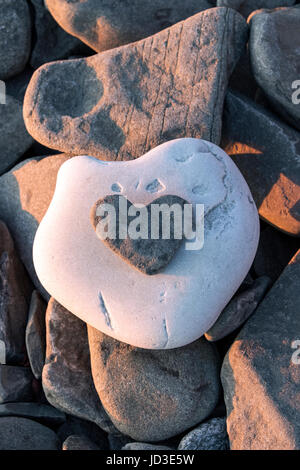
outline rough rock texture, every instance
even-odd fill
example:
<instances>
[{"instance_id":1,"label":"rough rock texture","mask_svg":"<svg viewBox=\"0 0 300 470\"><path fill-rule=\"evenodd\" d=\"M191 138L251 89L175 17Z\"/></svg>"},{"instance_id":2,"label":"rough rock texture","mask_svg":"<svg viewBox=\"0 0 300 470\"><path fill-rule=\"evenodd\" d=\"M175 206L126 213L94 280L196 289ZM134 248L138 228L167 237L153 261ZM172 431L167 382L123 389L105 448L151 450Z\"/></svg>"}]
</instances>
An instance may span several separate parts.
<instances>
[{"instance_id":1,"label":"rough rock texture","mask_svg":"<svg viewBox=\"0 0 300 470\"><path fill-rule=\"evenodd\" d=\"M33 265L32 256L32 247L34 238L38 225L46 212L52 198L55 188L57 172L62 163L68 159L68 155L55 155L41 160L37 158L24 161L15 167L9 172L0 177L0 219L4 220L9 228L15 241L18 252L26 268L35 284L47 298L47 294L38 281ZM28 309L26 306L26 316Z\"/></svg>"},{"instance_id":2,"label":"rough rock texture","mask_svg":"<svg viewBox=\"0 0 300 470\"><path fill-rule=\"evenodd\" d=\"M25 339L25 331L29 305L31 294L33 288L25 270L15 250L13 241L5 224L0 221L0 364L23 364L26 358Z\"/></svg>"},{"instance_id":3,"label":"rough rock texture","mask_svg":"<svg viewBox=\"0 0 300 470\"><path fill-rule=\"evenodd\" d=\"M119 0L112 2L100 0L87 0L83 2L64 0L46 0L46 5L57 22L69 33L79 38L95 50L99 52L133 42L153 34L212 6L213 2L208 0L167 0L133 0L129 1Z\"/></svg>"},{"instance_id":4,"label":"rough rock texture","mask_svg":"<svg viewBox=\"0 0 300 470\"><path fill-rule=\"evenodd\" d=\"M33 76L26 93L24 104L24 118L29 133L43 145L75 154L87 154L109 160L130 160L138 157L157 145L173 138L186 137L199 137L218 144L220 139L223 103L229 77L244 47L247 36L247 26L243 18L231 9L216 8L207 10L142 41L92 56L86 59L57 62L42 66Z\"/></svg>"},{"instance_id":5,"label":"rough rock texture","mask_svg":"<svg viewBox=\"0 0 300 470\"><path fill-rule=\"evenodd\" d=\"M55 433L50 429L34 421L17 417L10 417L4 418L0 418L0 450L59 450L59 441Z\"/></svg>"},{"instance_id":6,"label":"rough rock texture","mask_svg":"<svg viewBox=\"0 0 300 470\"><path fill-rule=\"evenodd\" d=\"M294 8L290 8L274 10L263 10L256 13L251 20L251 30L249 44L252 68L256 80L278 113L291 124L300 130L300 36L300 10L299 5Z\"/></svg>"},{"instance_id":7,"label":"rough rock texture","mask_svg":"<svg viewBox=\"0 0 300 470\"><path fill-rule=\"evenodd\" d=\"M128 216L127 221L127 231L129 225L136 217L137 213L133 216L129 216L131 210L134 209L134 204L123 196L111 195L100 199L95 204L91 213L91 222L98 236L97 227L100 221L107 218L107 214L104 210L103 215L97 215L100 207L107 204L114 208L116 216L116 238L107 238L102 241L118 255L122 257L127 262L143 273L149 275L156 274L164 269L174 257L182 242L182 239L175 239L175 220L174 215L170 219L170 238L166 239L162 239L163 233L162 218L160 218L158 230L160 238L156 239L151 238L152 223L151 212L151 204L160 205L164 204L170 208L174 204L179 206L182 210L183 215L184 204L189 204L185 200L177 196L168 195L157 198L150 204L146 206L148 216L146 217L148 239L132 239L129 235L125 238L120 238L120 206L122 202Z\"/></svg>"},{"instance_id":8,"label":"rough rock texture","mask_svg":"<svg viewBox=\"0 0 300 470\"><path fill-rule=\"evenodd\" d=\"M149 444L150 443L137 442L133 442L125 445L122 449L122 450L135 451L147 450L148 451L154 451L158 450L162 451L166 450L167 451L172 450L172 448L165 446Z\"/></svg>"},{"instance_id":9,"label":"rough rock texture","mask_svg":"<svg viewBox=\"0 0 300 470\"><path fill-rule=\"evenodd\" d=\"M261 217L269 223L291 235L300 236L300 174L299 170L300 162L300 133L282 122L275 116L250 100L236 92L229 91L227 95L225 104L223 129L222 148L230 155L241 171L248 183Z\"/></svg>"},{"instance_id":10,"label":"rough rock texture","mask_svg":"<svg viewBox=\"0 0 300 470\"><path fill-rule=\"evenodd\" d=\"M30 368L26 367L10 366L6 365L0 365L0 403L16 402L20 401L28 401L32 400L33 396L32 389L32 384L33 376L31 372Z\"/></svg>"},{"instance_id":11,"label":"rough rock texture","mask_svg":"<svg viewBox=\"0 0 300 470\"><path fill-rule=\"evenodd\" d=\"M33 143L33 138L28 133L25 127L22 111L22 104L7 92L5 99L5 104L0 102L0 175L9 169Z\"/></svg>"},{"instance_id":12,"label":"rough rock texture","mask_svg":"<svg viewBox=\"0 0 300 470\"><path fill-rule=\"evenodd\" d=\"M248 17L250 13L261 8L268 8L273 9L271 8L290 6L296 3L296 0L217 0L217 5L220 6L229 7L234 9L238 11L246 18Z\"/></svg>"},{"instance_id":13,"label":"rough rock texture","mask_svg":"<svg viewBox=\"0 0 300 470\"><path fill-rule=\"evenodd\" d=\"M37 403L20 402L18 403L8 403L0 405L0 417L12 417L10 416L28 418L46 425L54 425L56 426L62 424L66 420L65 414L51 406L45 404Z\"/></svg>"},{"instance_id":14,"label":"rough rock texture","mask_svg":"<svg viewBox=\"0 0 300 470\"><path fill-rule=\"evenodd\" d=\"M21 72L24 68L29 58L31 42L31 22L28 4L26 0L0 0L0 79L5 80Z\"/></svg>"},{"instance_id":15,"label":"rough rock texture","mask_svg":"<svg viewBox=\"0 0 300 470\"><path fill-rule=\"evenodd\" d=\"M253 264L253 269L257 277L258 276L267 276L274 282L275 282L299 247L299 242L298 238L293 238L283 233L276 230L270 226L266 226L261 232L257 252Z\"/></svg>"},{"instance_id":16,"label":"rough rock texture","mask_svg":"<svg viewBox=\"0 0 300 470\"><path fill-rule=\"evenodd\" d=\"M46 341L45 334L46 336L45 319L46 305L38 291L34 291L32 295L29 311L28 320L26 328L26 347L31 369L36 379L40 379L42 375L42 371L45 360Z\"/></svg>"},{"instance_id":17,"label":"rough rock texture","mask_svg":"<svg viewBox=\"0 0 300 470\"><path fill-rule=\"evenodd\" d=\"M76 435L72 435L67 438L64 442L62 448L62 450L101 450L96 444L85 437Z\"/></svg>"},{"instance_id":18,"label":"rough rock texture","mask_svg":"<svg viewBox=\"0 0 300 470\"><path fill-rule=\"evenodd\" d=\"M46 8L43 0L30 0L33 5L35 21L34 23L36 36L30 60L30 63L33 68L37 68L43 64L50 61L68 58L70 55L79 54L89 55L92 51L87 47L78 39L73 37L64 31L53 18Z\"/></svg>"},{"instance_id":19,"label":"rough rock texture","mask_svg":"<svg viewBox=\"0 0 300 470\"><path fill-rule=\"evenodd\" d=\"M232 450L277 450L300 449L300 427L299 416L300 408L299 395L300 373L299 341L300 321L299 313L300 309L300 298L298 294L300 278L300 250L291 261L255 313L248 321L237 337L225 358L222 369L222 381L224 389L227 412L227 427Z\"/></svg>"},{"instance_id":20,"label":"rough rock texture","mask_svg":"<svg viewBox=\"0 0 300 470\"><path fill-rule=\"evenodd\" d=\"M179 445L178 450L225 450L229 449L229 445L227 432L226 427L226 418L213 418L207 422L202 424L195 429L190 432L181 440Z\"/></svg>"},{"instance_id":21,"label":"rough rock texture","mask_svg":"<svg viewBox=\"0 0 300 470\"><path fill-rule=\"evenodd\" d=\"M49 302L46 314L47 346L46 353L46 362L43 371L43 385L44 391L49 402L55 407L65 412L94 422L103 429L109 432L114 431L114 427L103 409L93 384L90 367L89 351L86 333L86 325L80 320L61 306L52 298Z\"/></svg>"},{"instance_id":22,"label":"rough rock texture","mask_svg":"<svg viewBox=\"0 0 300 470\"><path fill-rule=\"evenodd\" d=\"M120 431L134 439L142 441L158 441L168 438L181 432L206 418L213 410L217 403L219 395L219 384L218 357L215 349L203 338L187 346L177 349L162 351L152 351L135 348L115 340L88 326L88 331L92 371L95 386L104 407L113 422Z\"/></svg>"},{"instance_id":23,"label":"rough rock texture","mask_svg":"<svg viewBox=\"0 0 300 470\"><path fill-rule=\"evenodd\" d=\"M271 279L266 276L262 276L255 280L251 285L241 292L234 296L218 318L216 322L205 335L206 339L210 341L217 341L228 335L242 325L253 313L263 298L267 290L271 283Z\"/></svg>"}]
</instances>

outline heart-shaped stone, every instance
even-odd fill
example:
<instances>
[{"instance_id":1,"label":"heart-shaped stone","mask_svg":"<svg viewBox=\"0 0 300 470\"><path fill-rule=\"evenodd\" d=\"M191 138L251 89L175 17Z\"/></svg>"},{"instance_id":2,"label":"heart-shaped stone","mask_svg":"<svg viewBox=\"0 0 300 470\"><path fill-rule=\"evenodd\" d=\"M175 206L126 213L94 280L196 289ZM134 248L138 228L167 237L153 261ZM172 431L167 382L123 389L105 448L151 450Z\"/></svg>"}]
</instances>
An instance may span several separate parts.
<instances>
[{"instance_id":1,"label":"heart-shaped stone","mask_svg":"<svg viewBox=\"0 0 300 470\"><path fill-rule=\"evenodd\" d=\"M142 272L149 275L156 274L165 268L171 260L177 251L183 239L183 230L181 230L182 238L176 238L175 220L174 213L170 209L176 205L181 212L180 222L183 229L184 221L183 216L184 206L188 202L178 196L168 195L155 199L151 204L142 207L146 213L144 218L142 218L144 212L121 195L108 195L96 202L91 211L91 218L92 224L97 234L97 228L100 221L107 219L107 213L103 209L104 214L101 216L96 214L99 209L108 205L112 208L115 220L110 222L116 223L114 237L102 239L103 242L126 261ZM154 217L151 217L151 211L154 206L161 207L167 217L170 213L169 223L170 222L169 238L163 238L163 216L159 217L157 230L159 238L155 240L151 235ZM137 220L137 217L141 223L144 222L146 232L136 239L130 236L128 229L131 223ZM122 208L126 208L125 237L121 237L121 232L120 223L122 219L120 215ZM132 208L137 215L130 215ZM139 227L140 234L142 229Z\"/></svg>"},{"instance_id":2,"label":"heart-shaped stone","mask_svg":"<svg viewBox=\"0 0 300 470\"><path fill-rule=\"evenodd\" d=\"M50 205L36 233L33 250L34 265L38 276L45 289L64 307L92 326L119 340L141 348L164 349L180 347L197 339L209 330L242 282L250 268L256 251L259 234L259 223L257 210L246 182L233 162L224 151L212 143L198 139L185 138L171 141L162 145L133 161L113 162L102 161L86 156L72 158L62 165L58 174L55 192ZM155 275L146 275L133 267L110 249L98 238L90 221L91 209L95 202L109 194L122 195L130 201L148 205L158 198L168 195L176 195L196 207L198 203L204 205L204 246L198 250L185 249L190 238L185 237L176 254L164 269Z\"/></svg>"}]
</instances>

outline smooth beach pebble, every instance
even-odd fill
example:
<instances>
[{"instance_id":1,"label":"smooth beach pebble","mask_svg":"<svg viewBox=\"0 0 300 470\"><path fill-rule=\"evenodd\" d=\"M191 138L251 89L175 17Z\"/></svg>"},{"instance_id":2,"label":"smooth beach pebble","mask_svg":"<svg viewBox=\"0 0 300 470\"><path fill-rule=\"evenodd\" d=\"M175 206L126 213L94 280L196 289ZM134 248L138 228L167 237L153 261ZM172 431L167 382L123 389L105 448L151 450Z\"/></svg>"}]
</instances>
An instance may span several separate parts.
<instances>
[{"instance_id":1,"label":"smooth beach pebble","mask_svg":"<svg viewBox=\"0 0 300 470\"><path fill-rule=\"evenodd\" d=\"M257 210L248 187L240 172L227 154L214 144L199 139L185 138L162 144L136 160L127 162L103 162L88 156L75 157L64 163L59 170L55 193L48 210L38 229L33 246L33 256L36 272L45 289L63 306L93 327L121 341L141 348L164 349L179 347L196 340L212 326L245 277L252 263L257 247L259 235L259 223ZM175 255L163 270L157 274L150 275L140 272L115 253L98 238L90 220L90 213L94 203L110 194L120 194L135 204L149 204L155 199L168 195L178 196L194 206L200 204L204 206L204 245L196 244L195 240L183 240Z\"/></svg>"}]
</instances>

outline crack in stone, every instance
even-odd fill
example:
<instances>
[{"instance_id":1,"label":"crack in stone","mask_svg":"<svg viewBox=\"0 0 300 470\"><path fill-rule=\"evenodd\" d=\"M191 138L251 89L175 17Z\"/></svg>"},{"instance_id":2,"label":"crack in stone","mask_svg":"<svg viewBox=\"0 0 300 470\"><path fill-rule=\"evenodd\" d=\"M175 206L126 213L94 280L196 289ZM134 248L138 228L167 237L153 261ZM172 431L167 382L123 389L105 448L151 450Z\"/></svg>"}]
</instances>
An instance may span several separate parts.
<instances>
[{"instance_id":1,"label":"crack in stone","mask_svg":"<svg viewBox=\"0 0 300 470\"><path fill-rule=\"evenodd\" d=\"M100 291L98 295L100 304L100 308L102 313L104 316L106 325L111 329L113 330L112 326L111 321L110 315L108 311L102 294L101 291Z\"/></svg>"},{"instance_id":2,"label":"crack in stone","mask_svg":"<svg viewBox=\"0 0 300 470\"><path fill-rule=\"evenodd\" d=\"M169 336L167 324L167 319L165 315L165 318L164 318L162 323L164 332L166 337L166 340L163 346L162 345L162 349L166 348L169 341Z\"/></svg>"}]
</instances>

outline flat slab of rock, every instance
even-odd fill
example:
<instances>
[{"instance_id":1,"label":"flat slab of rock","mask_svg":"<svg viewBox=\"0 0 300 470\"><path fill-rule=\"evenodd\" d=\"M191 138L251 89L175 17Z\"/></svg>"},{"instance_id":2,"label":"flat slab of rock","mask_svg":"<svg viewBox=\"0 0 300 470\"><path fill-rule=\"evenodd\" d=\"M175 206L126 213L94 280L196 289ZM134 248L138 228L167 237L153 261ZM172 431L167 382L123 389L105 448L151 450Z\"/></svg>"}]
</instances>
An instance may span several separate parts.
<instances>
[{"instance_id":1,"label":"flat slab of rock","mask_svg":"<svg viewBox=\"0 0 300 470\"><path fill-rule=\"evenodd\" d=\"M87 0L83 2L71 2L67 0L46 0L45 4L58 23L70 34L79 38L95 50L99 52L133 42L151 35L212 6L212 2L205 0L165 0L132 0L128 3L121 0L110 2L100 0Z\"/></svg>"},{"instance_id":2,"label":"flat slab of rock","mask_svg":"<svg viewBox=\"0 0 300 470\"><path fill-rule=\"evenodd\" d=\"M300 10L299 5L295 7L273 10L263 10L259 11L251 17L249 46L252 68L255 79L268 98L275 109L285 120L300 130L300 80L299 76L300 68Z\"/></svg>"},{"instance_id":3,"label":"flat slab of rock","mask_svg":"<svg viewBox=\"0 0 300 470\"><path fill-rule=\"evenodd\" d=\"M56 191L48 211L38 229L33 248L33 255L36 271L43 286L59 303L92 326L121 341L140 347L154 349L168 349L182 346L196 340L210 328L242 282L250 268L257 248L259 229L257 210L245 181L231 159L216 145L197 139L179 139L163 144L140 158L130 162L102 162L91 157L80 157L72 158L62 166L58 174ZM98 238L90 222L90 212L95 203L108 194L124 195L133 203L141 203L147 205L159 197L170 194L178 196L192 204L203 204L205 216L204 246L201 239L202 215L198 220L199 232L193 241L183 240L175 256L162 272L151 276L141 273L118 256Z\"/></svg>"},{"instance_id":4,"label":"flat slab of rock","mask_svg":"<svg viewBox=\"0 0 300 470\"><path fill-rule=\"evenodd\" d=\"M226 418L214 418L202 424L190 432L181 440L179 445L178 450L229 450L229 444L227 432L226 427Z\"/></svg>"},{"instance_id":5,"label":"flat slab of rock","mask_svg":"<svg viewBox=\"0 0 300 470\"><path fill-rule=\"evenodd\" d=\"M47 339L46 362L43 371L43 386L46 397L51 404L62 411L79 417L94 422L103 429L112 433L115 429L104 411L93 384L90 366L90 360L86 329L86 325L56 302L53 298L48 305L46 316L47 334Z\"/></svg>"},{"instance_id":6,"label":"flat slab of rock","mask_svg":"<svg viewBox=\"0 0 300 470\"><path fill-rule=\"evenodd\" d=\"M280 7L290 6L295 4L295 0L217 0L217 5L220 6L232 8L238 11L246 18L254 11L263 8L268 8L270 9Z\"/></svg>"},{"instance_id":7,"label":"flat slab of rock","mask_svg":"<svg viewBox=\"0 0 300 470\"><path fill-rule=\"evenodd\" d=\"M16 402L27 401L31 401L33 398L33 393L32 386L33 376L31 371L29 367L23 367L4 365L0 365L0 403Z\"/></svg>"},{"instance_id":8,"label":"flat slab of rock","mask_svg":"<svg viewBox=\"0 0 300 470\"><path fill-rule=\"evenodd\" d=\"M291 261L255 313L247 322L237 337L225 358L222 369L222 381L224 389L227 412L227 427L232 450L283 450L300 449L300 425L299 420L300 404L298 399L300 378L299 356L300 308L299 283L300 279L300 251Z\"/></svg>"},{"instance_id":9,"label":"flat slab of rock","mask_svg":"<svg viewBox=\"0 0 300 470\"><path fill-rule=\"evenodd\" d=\"M0 417L0 450L59 450L60 446L59 440L54 432L50 429L34 421L18 417L6 417L8 418Z\"/></svg>"},{"instance_id":10,"label":"flat slab of rock","mask_svg":"<svg viewBox=\"0 0 300 470\"><path fill-rule=\"evenodd\" d=\"M51 406L45 404L37 403L21 402L16 403L8 403L0 405L0 417L19 417L28 418L46 425L53 425L57 426L65 422L66 418L65 414L57 409Z\"/></svg>"},{"instance_id":11,"label":"flat slab of rock","mask_svg":"<svg viewBox=\"0 0 300 470\"><path fill-rule=\"evenodd\" d=\"M258 278L244 290L233 297L233 298L221 313L216 322L205 334L206 339L210 341L218 341L231 333L242 325L253 313L265 295L271 283L271 279L267 276L263 276Z\"/></svg>"},{"instance_id":12,"label":"flat slab of rock","mask_svg":"<svg viewBox=\"0 0 300 470\"><path fill-rule=\"evenodd\" d=\"M124 343L119 342L88 326L88 331L92 371L95 386L104 407L116 427L124 434L137 441L161 441L177 434L204 420L213 410L217 404L220 390L219 385L219 361L216 349L208 342L203 337L190 345L177 349L162 351L154 351L134 348Z\"/></svg>"},{"instance_id":13,"label":"flat slab of rock","mask_svg":"<svg viewBox=\"0 0 300 470\"><path fill-rule=\"evenodd\" d=\"M245 45L247 38L247 26L245 20L233 9L215 8L206 10L147 39L83 59L51 63L43 66L34 74L27 90L24 103L24 118L28 131L34 138L45 146L77 155L86 154L108 160L130 160L138 157L159 144L180 137L199 137L218 144L220 140L223 103L229 77Z\"/></svg>"},{"instance_id":14,"label":"flat slab of rock","mask_svg":"<svg viewBox=\"0 0 300 470\"><path fill-rule=\"evenodd\" d=\"M288 126L274 115L247 98L236 92L228 91L224 111L223 137L221 146L228 153L239 168L248 183L262 219L279 229L289 234L300 236L300 174L299 170L300 160L300 133L293 128Z\"/></svg>"},{"instance_id":15,"label":"flat slab of rock","mask_svg":"<svg viewBox=\"0 0 300 470\"><path fill-rule=\"evenodd\" d=\"M32 295L29 309L28 320L26 328L26 347L31 369L36 379L40 380L42 376L42 372L45 360L46 342L45 311L47 306L38 291L34 291Z\"/></svg>"},{"instance_id":16,"label":"flat slab of rock","mask_svg":"<svg viewBox=\"0 0 300 470\"><path fill-rule=\"evenodd\" d=\"M23 266L16 252L12 238L5 224L0 220L0 364L17 364L22 365L26 359L25 334L30 298L33 287Z\"/></svg>"},{"instance_id":17,"label":"flat slab of rock","mask_svg":"<svg viewBox=\"0 0 300 470\"><path fill-rule=\"evenodd\" d=\"M26 0L0 0L0 79L5 80L21 72L25 67L30 55L31 39L31 21L28 3Z\"/></svg>"},{"instance_id":18,"label":"flat slab of rock","mask_svg":"<svg viewBox=\"0 0 300 470\"><path fill-rule=\"evenodd\" d=\"M66 161L69 157L64 155L56 155L42 159L37 157L32 159L26 160L15 167L9 172L0 177L0 217L7 225L14 239L20 257L37 288L42 292L45 298L49 298L49 294L43 289L38 280L33 266L32 253L33 240L38 226L40 222L47 210L52 198L55 188L57 172L62 163ZM28 312L28 305L26 308L26 317Z\"/></svg>"}]
</instances>

